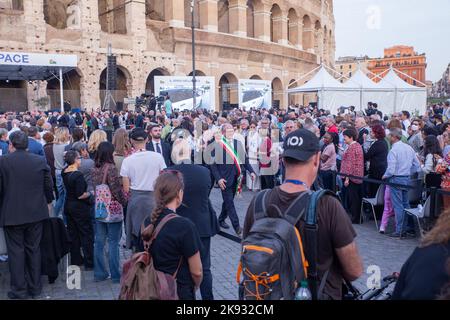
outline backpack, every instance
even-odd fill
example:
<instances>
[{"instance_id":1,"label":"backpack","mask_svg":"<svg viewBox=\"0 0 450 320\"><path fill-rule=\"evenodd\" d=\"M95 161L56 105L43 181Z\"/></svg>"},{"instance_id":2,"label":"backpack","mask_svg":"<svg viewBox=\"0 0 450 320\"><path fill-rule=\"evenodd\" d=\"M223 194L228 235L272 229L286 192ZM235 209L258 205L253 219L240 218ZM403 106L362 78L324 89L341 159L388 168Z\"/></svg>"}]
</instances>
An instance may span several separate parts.
<instances>
[{"instance_id":1,"label":"backpack","mask_svg":"<svg viewBox=\"0 0 450 320\"><path fill-rule=\"evenodd\" d=\"M143 224L141 227L141 235L143 236L145 252L135 254L123 264L123 271L121 279L121 288L119 296L119 300L178 300L176 277L182 262L181 258L176 272L172 275L159 271L154 268L153 261L149 249L161 230L167 222L179 216L175 214L169 214L159 223L155 229L152 223L145 229ZM149 241L144 240L144 235L152 236Z\"/></svg>"},{"instance_id":2,"label":"backpack","mask_svg":"<svg viewBox=\"0 0 450 320\"><path fill-rule=\"evenodd\" d=\"M106 183L107 167L105 166L104 172L102 180L102 184L96 186L95 191L95 219L100 220L105 220L110 216L111 212L110 208L112 197L111 191L109 187Z\"/></svg>"},{"instance_id":3,"label":"backpack","mask_svg":"<svg viewBox=\"0 0 450 320\"><path fill-rule=\"evenodd\" d=\"M111 190L106 182L108 167L108 165L105 165L103 175L102 184L96 186L95 191L95 219L104 222L119 222L123 220L123 206L116 200L112 196Z\"/></svg>"},{"instance_id":4,"label":"backpack","mask_svg":"<svg viewBox=\"0 0 450 320\"><path fill-rule=\"evenodd\" d=\"M274 205L269 206L270 216L266 207L266 199L271 190L266 190L261 192L256 196L254 208L254 223L247 237L243 239L241 257L236 278L239 285L239 296L241 300L294 300L295 292L301 281L307 280L313 299L316 300L320 298L328 275L328 270L323 277L319 289L317 288L318 278L316 269L317 261L317 214L316 209L318 201L325 195L335 195L329 191L323 190L315 192L304 192L296 199L292 203L286 211L284 215L278 207ZM306 223L305 227L306 255L299 231L295 226L302 217ZM278 216L273 218L274 211ZM243 280L241 283L241 275L243 275Z\"/></svg>"}]
</instances>

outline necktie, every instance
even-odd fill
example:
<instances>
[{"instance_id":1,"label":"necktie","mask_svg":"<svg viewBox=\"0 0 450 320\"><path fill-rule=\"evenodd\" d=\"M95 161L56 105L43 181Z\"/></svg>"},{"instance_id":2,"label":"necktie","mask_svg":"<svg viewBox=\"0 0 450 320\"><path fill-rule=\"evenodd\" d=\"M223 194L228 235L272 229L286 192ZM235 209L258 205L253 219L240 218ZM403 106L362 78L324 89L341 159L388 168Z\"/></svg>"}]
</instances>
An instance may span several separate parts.
<instances>
[{"instance_id":1,"label":"necktie","mask_svg":"<svg viewBox=\"0 0 450 320\"><path fill-rule=\"evenodd\" d=\"M156 149L157 153L162 154L161 150L160 145L159 143L156 143Z\"/></svg>"}]
</instances>

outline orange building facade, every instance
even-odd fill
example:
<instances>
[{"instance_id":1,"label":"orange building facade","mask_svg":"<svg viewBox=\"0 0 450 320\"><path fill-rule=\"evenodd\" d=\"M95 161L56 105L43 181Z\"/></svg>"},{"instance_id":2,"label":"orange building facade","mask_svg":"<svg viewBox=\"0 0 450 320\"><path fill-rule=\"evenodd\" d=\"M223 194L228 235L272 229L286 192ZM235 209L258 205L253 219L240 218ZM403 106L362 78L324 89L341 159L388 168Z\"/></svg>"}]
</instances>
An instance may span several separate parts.
<instances>
[{"instance_id":1,"label":"orange building facade","mask_svg":"<svg viewBox=\"0 0 450 320\"><path fill-rule=\"evenodd\" d=\"M425 54L419 54L414 51L414 47L408 46L393 46L395 47L388 48L384 50L384 58L371 59L368 63L368 70L377 75L381 74L382 78L388 72L384 72L391 66L400 71L410 76L412 78L409 78L403 75L399 74L399 76L411 85L424 86L420 84L426 82L426 71L427 63ZM376 82L380 81L380 78L373 76Z\"/></svg>"}]
</instances>

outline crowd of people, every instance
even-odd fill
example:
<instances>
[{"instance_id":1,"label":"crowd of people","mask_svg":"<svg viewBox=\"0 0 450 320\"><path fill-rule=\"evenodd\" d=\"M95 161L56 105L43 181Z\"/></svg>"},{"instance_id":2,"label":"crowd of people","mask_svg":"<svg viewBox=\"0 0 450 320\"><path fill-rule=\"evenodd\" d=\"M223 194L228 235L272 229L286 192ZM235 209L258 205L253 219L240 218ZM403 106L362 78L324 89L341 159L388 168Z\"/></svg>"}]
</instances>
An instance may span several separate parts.
<instances>
[{"instance_id":1,"label":"crowd of people","mask_svg":"<svg viewBox=\"0 0 450 320\"><path fill-rule=\"evenodd\" d=\"M167 100L162 110L104 111L66 113L38 111L0 114L0 226L4 227L11 277L10 299L39 296L41 291L39 242L42 236L42 221L50 216L63 218L70 240L70 264L94 271L94 281L121 281L120 246L135 251L150 250L156 269L176 276L179 299L194 300L199 287L203 299L213 299L210 251L211 239L221 229L229 229L228 218L237 236L245 239L255 222L251 203L243 226L237 214L234 200L244 189L254 192L272 190L267 200L284 211L301 193L322 188L338 191L339 199L328 196L318 205L319 227L318 273L322 278L326 273L323 298L342 299L341 280L355 281L362 273L362 263L355 242L356 233L351 223L360 224L365 216L362 198L374 198L380 189L380 184L364 182L363 177L395 184L384 188L384 205L379 232L398 239L415 237L414 221L404 213L410 206L407 186L412 178L421 179L426 187L450 191L450 103L430 106L425 115L413 115L405 111L383 116L376 103L369 103L368 110L356 111L354 107L342 108L337 116L313 106L291 106L285 110L269 109L246 110L236 109L219 112L203 110L185 111L173 110ZM431 232L423 246L449 246L450 195L442 195L442 214L435 226L441 233ZM168 222L148 249L142 242L143 226L156 226L174 212L183 218ZM437 298L449 277L443 265L429 284L426 298ZM415 267L395 292L398 298L414 298L408 286L420 286L412 275L422 269ZM220 215L215 213L209 197L214 187L219 188L223 199ZM395 230L387 234L390 217L395 218ZM445 263L444 253L435 248L433 254ZM304 227L300 222L297 226L301 232Z\"/></svg>"}]
</instances>

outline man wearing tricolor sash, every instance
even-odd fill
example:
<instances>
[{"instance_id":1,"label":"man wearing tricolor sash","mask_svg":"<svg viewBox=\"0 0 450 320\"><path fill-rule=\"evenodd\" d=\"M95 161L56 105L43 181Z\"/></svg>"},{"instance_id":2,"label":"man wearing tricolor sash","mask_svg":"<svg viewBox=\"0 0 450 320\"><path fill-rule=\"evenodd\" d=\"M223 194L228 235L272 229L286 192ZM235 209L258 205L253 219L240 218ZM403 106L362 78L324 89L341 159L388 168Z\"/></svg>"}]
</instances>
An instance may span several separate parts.
<instances>
[{"instance_id":1,"label":"man wearing tricolor sash","mask_svg":"<svg viewBox=\"0 0 450 320\"><path fill-rule=\"evenodd\" d=\"M222 137L216 139L214 148L212 154L213 158L213 162L210 166L211 171L221 190L223 199L222 210L219 219L219 223L222 228L227 229L231 227L224 221L228 216L237 235L241 235L241 230L239 219L237 215L234 203L234 199L235 195L241 192L244 169L250 172L253 181L256 177L255 173L249 162L244 147L241 142L233 138L234 130L231 124L224 124L222 127Z\"/></svg>"}]
</instances>

